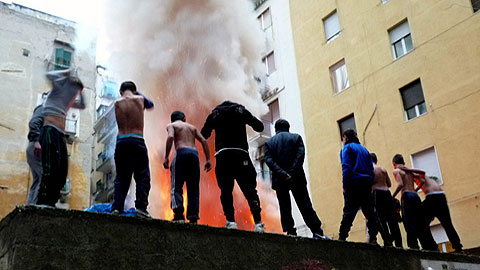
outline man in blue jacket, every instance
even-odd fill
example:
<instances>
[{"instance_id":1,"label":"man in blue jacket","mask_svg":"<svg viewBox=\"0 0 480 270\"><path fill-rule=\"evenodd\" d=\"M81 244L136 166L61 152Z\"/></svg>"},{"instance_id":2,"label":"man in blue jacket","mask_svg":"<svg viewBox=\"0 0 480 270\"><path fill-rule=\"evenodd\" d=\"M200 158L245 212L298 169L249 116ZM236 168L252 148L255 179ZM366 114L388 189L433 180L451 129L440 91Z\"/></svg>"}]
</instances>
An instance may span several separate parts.
<instances>
[{"instance_id":1,"label":"man in blue jacket","mask_svg":"<svg viewBox=\"0 0 480 270\"><path fill-rule=\"evenodd\" d=\"M265 161L272 172L272 187L276 192L277 198L279 203L282 227L284 232L288 235L297 235L294 222L291 211L290 189L291 190L299 209L306 224L312 232L314 238L325 238L321 226L321 222L313 208L307 188L307 183L303 167L305 152L303 141L300 135L289 132L290 125L285 119L278 119L275 124L276 135L274 136L265 143Z\"/></svg>"},{"instance_id":2,"label":"man in blue jacket","mask_svg":"<svg viewBox=\"0 0 480 270\"><path fill-rule=\"evenodd\" d=\"M371 157L367 149L361 145L354 130L350 129L343 132L343 140L344 146L341 151L340 156L342 165L343 175L344 204L343 215L339 231L339 240L345 241L351 228L352 224L359 209L361 209L367 221L367 225L369 237L369 243L376 244L376 238L378 231L375 222L375 217L371 192L374 176L374 170Z\"/></svg>"}]
</instances>

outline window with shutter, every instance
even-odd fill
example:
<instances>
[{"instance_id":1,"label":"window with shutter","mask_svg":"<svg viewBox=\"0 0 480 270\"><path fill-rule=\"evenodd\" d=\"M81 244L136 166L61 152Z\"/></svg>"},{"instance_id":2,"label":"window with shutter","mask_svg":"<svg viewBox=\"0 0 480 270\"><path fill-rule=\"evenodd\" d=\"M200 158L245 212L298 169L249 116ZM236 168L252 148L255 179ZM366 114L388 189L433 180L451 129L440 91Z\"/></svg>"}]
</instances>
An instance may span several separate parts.
<instances>
[{"instance_id":1,"label":"window with shutter","mask_svg":"<svg viewBox=\"0 0 480 270\"><path fill-rule=\"evenodd\" d=\"M427 111L424 97L420 79L419 79L399 89L402 97L402 99L406 117L407 120L410 120L426 113Z\"/></svg>"}]
</instances>

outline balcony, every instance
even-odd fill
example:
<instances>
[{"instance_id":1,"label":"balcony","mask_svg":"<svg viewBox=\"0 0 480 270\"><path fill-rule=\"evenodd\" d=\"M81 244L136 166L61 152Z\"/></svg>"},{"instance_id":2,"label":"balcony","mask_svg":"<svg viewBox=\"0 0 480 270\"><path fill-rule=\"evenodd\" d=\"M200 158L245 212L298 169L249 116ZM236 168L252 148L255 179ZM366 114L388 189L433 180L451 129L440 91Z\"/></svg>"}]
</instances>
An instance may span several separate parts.
<instances>
[{"instance_id":1,"label":"balcony","mask_svg":"<svg viewBox=\"0 0 480 270\"><path fill-rule=\"evenodd\" d=\"M112 158L113 156L106 153L107 152L103 152L98 155L98 159L96 161L96 171L99 171L104 173L108 173L112 168Z\"/></svg>"},{"instance_id":2,"label":"balcony","mask_svg":"<svg viewBox=\"0 0 480 270\"><path fill-rule=\"evenodd\" d=\"M252 136L249 136L248 142L251 147L255 147L256 148L262 146L267 140L271 138L272 134L273 127L273 123L269 121L262 119L261 120L264 126L264 130Z\"/></svg>"}]
</instances>

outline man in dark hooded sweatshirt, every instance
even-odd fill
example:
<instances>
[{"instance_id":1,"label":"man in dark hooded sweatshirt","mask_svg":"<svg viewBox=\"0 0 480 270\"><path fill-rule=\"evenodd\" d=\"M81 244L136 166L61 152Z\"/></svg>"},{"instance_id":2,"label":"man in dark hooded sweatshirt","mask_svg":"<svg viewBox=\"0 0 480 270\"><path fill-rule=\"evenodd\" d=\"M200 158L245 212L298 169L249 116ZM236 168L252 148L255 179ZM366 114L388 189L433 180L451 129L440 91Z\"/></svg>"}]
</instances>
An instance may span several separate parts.
<instances>
[{"instance_id":1,"label":"man in dark hooded sweatshirt","mask_svg":"<svg viewBox=\"0 0 480 270\"><path fill-rule=\"evenodd\" d=\"M225 101L213 109L213 110L207 118L201 132L202 136L208 140L213 130L215 130L215 148L216 166L215 171L218 185L221 191L221 201L224 213L226 217L226 228L237 228L234 215L233 198L232 194L235 179L247 200L255 222L254 231L259 232L265 232L265 228L261 218L261 211L260 202L256 188L256 171L253 165L248 152L248 145L246 131L246 125L250 125L255 131L259 132L263 131L264 127L262 122L251 114L244 106L230 101Z\"/></svg>"}]
</instances>

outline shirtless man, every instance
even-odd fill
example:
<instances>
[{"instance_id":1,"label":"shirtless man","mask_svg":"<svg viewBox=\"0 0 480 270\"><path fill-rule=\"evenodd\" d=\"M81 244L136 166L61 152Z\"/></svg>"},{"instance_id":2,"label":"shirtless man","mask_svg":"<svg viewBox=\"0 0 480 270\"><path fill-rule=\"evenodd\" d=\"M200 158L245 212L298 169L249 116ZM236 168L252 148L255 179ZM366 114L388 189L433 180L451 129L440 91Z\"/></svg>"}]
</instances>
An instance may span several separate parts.
<instances>
[{"instance_id":1,"label":"shirtless man","mask_svg":"<svg viewBox=\"0 0 480 270\"><path fill-rule=\"evenodd\" d=\"M419 239L423 249L428 250L438 251L438 247L435 242L421 212L422 207L420 198L417 193L414 186L414 174L408 171L402 155L396 154L393 158L392 162L395 169L393 172L394 176L398 183L397 188L393 194L393 198L402 190L402 195L401 199L402 203L402 211L404 227L407 233L407 243L409 248L415 249L419 249L418 241ZM423 182L426 180L422 179L420 180Z\"/></svg>"},{"instance_id":2,"label":"shirtless man","mask_svg":"<svg viewBox=\"0 0 480 270\"><path fill-rule=\"evenodd\" d=\"M165 169L169 169L169 154L174 142L176 153L171 166L171 207L174 213L173 222L185 222L183 202L183 186L185 182L187 186L188 207L187 205L187 218L190 223L196 224L199 218L199 187L200 173L198 152L195 146L195 139L201 142L206 159L205 167L205 171L210 171L212 167L210 159L210 155L208 145L206 141L197 128L190 124L185 122L186 118L184 112L176 111L171 114L171 123L167 127L168 136L166 142L165 158L163 165Z\"/></svg>"},{"instance_id":3,"label":"shirtless man","mask_svg":"<svg viewBox=\"0 0 480 270\"><path fill-rule=\"evenodd\" d=\"M414 176L418 179L423 179L424 181L420 180L421 183L416 190L422 189L426 196L426 197L422 203L423 213L427 227L430 223L435 217L437 217L445 231L456 253L457 252L462 252L462 245L459 237L453 225L451 218L445 193L437 182L425 175L425 171L418 169L403 167L401 169L407 172L413 173Z\"/></svg>"},{"instance_id":4,"label":"shirtless man","mask_svg":"<svg viewBox=\"0 0 480 270\"><path fill-rule=\"evenodd\" d=\"M393 201L389 188L391 187L391 182L386 169L381 166L377 165L377 157L375 153L370 153L373 162L374 170L374 179L372 189L372 194L374 202L375 211L379 222L379 230L384 242L384 246L392 246L392 242L395 242L395 247L402 247L402 239L394 208Z\"/></svg>"},{"instance_id":5,"label":"shirtless man","mask_svg":"<svg viewBox=\"0 0 480 270\"><path fill-rule=\"evenodd\" d=\"M54 207L60 196L60 191L65 184L68 172L68 154L66 144L65 131L65 124L67 112L70 108L84 109L85 105L82 93L83 88L83 84L77 77L71 76L71 70L62 70L60 71L51 71L46 74L47 78L51 80L52 84L52 88L47 97L43 105L43 112L44 120L39 139L40 147L37 147L37 152L41 151L42 161L42 175L36 204L50 206ZM80 100L76 100L77 95L80 95Z\"/></svg>"},{"instance_id":6,"label":"shirtless man","mask_svg":"<svg viewBox=\"0 0 480 270\"><path fill-rule=\"evenodd\" d=\"M115 152L116 178L114 182L114 195L112 207L112 213L119 214L123 213L126 195L127 195L133 174L136 184L136 198L135 202L136 216L143 217L150 217L147 211L148 201L148 196L150 188L150 177L148 153L143 137L144 121L144 110L153 108L154 104L144 96L138 92L135 84L129 80L121 84L120 89L121 98L115 102L115 112L118 129L118 134Z\"/></svg>"}]
</instances>

